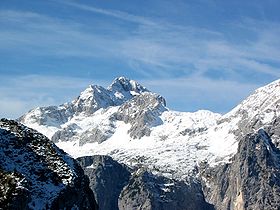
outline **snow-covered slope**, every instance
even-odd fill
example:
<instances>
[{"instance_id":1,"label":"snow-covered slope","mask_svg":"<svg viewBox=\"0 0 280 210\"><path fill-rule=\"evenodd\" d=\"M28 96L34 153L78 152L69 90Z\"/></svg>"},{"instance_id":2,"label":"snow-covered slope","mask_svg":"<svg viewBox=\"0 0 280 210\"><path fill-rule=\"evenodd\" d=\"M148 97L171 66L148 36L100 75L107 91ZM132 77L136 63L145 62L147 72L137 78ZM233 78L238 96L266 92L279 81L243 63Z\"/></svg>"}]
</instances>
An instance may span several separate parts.
<instances>
[{"instance_id":1,"label":"snow-covered slope","mask_svg":"<svg viewBox=\"0 0 280 210\"><path fill-rule=\"evenodd\" d=\"M224 114L224 118L228 118L233 116L240 115L246 113L248 120L252 120L255 116L259 116L259 119L264 123L268 122L275 116L279 116L280 96L280 80L277 80L263 87L259 88L252 94L240 104L237 106L231 111L225 115Z\"/></svg>"},{"instance_id":2,"label":"snow-covered slope","mask_svg":"<svg viewBox=\"0 0 280 210\"><path fill-rule=\"evenodd\" d=\"M225 116L208 111L202 110L193 113L172 111L167 108L163 97L149 91L134 81L122 77L114 80L112 84L107 89L97 86L92 86L81 93L79 97L70 103L55 107L38 108L21 117L20 121L26 125L38 130L53 140L56 144L74 157L99 154L108 155L121 162L134 167L147 167L154 173L159 173L169 177L180 179L191 176L201 162L207 162L212 166L229 161L232 156L236 153L239 137L245 135L249 128L257 129L272 121L278 115L280 95L280 81L276 81L258 90Z\"/></svg>"}]
</instances>

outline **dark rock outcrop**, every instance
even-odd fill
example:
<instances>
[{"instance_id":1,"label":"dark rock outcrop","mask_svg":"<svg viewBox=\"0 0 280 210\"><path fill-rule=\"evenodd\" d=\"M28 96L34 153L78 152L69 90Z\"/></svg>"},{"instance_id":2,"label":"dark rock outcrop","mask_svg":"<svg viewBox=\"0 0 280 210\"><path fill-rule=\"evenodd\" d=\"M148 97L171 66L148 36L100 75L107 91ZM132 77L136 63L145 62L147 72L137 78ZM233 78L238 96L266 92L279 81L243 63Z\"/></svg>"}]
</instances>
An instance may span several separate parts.
<instances>
[{"instance_id":1,"label":"dark rock outcrop","mask_svg":"<svg viewBox=\"0 0 280 210\"><path fill-rule=\"evenodd\" d=\"M201 171L203 179L205 182L204 191L209 202L214 203L216 210L252 210L256 209L263 210L276 210L280 209L280 152L271 141L270 136L262 129L255 133L251 133L240 139L237 153L233 158L231 163L212 169L205 167L201 167Z\"/></svg>"},{"instance_id":2,"label":"dark rock outcrop","mask_svg":"<svg viewBox=\"0 0 280 210\"><path fill-rule=\"evenodd\" d=\"M30 196L30 192L26 189L27 184L26 182L22 182L24 181L24 177L20 174L15 172L8 172L1 169L0 170L0 209L28 209L28 202L29 204L31 198Z\"/></svg>"},{"instance_id":3,"label":"dark rock outcrop","mask_svg":"<svg viewBox=\"0 0 280 210\"><path fill-rule=\"evenodd\" d=\"M51 141L41 134L12 120L1 119L0 124L0 207L4 209L70 209L74 208L85 209L97 209L93 192L89 189L89 181L81 168L75 160L71 158L65 153L54 145Z\"/></svg>"},{"instance_id":4,"label":"dark rock outcrop","mask_svg":"<svg viewBox=\"0 0 280 210\"><path fill-rule=\"evenodd\" d=\"M205 200L199 183L195 183L193 182L188 185L185 182L181 181L172 180L164 177L154 175L144 170L140 169L135 172L129 181L128 185L123 189L119 198L119 209L122 210L130 209L133 210L176 210L214 210L213 206L207 203Z\"/></svg>"},{"instance_id":5,"label":"dark rock outcrop","mask_svg":"<svg viewBox=\"0 0 280 210\"><path fill-rule=\"evenodd\" d=\"M90 178L90 186L94 193L98 204L101 210L118 210L118 198L123 188L128 182L130 176L130 172L128 168L124 165L120 164L112 159L111 157L107 156L101 156L98 155L94 156L90 156L80 157L76 159L80 164L84 170L86 175Z\"/></svg>"},{"instance_id":6,"label":"dark rock outcrop","mask_svg":"<svg viewBox=\"0 0 280 210\"><path fill-rule=\"evenodd\" d=\"M160 176L156 176L142 168L139 169L131 173L131 169L127 168L126 166L115 161L110 156L102 156L96 155L77 158L78 161L90 179L90 186L94 193L100 209L105 210L125 210L129 209L134 210L167 210L171 209L178 210L214 210L213 206L205 201L204 196L199 183L195 182L190 182L190 184L184 183L186 182L173 180Z\"/></svg>"}]
</instances>

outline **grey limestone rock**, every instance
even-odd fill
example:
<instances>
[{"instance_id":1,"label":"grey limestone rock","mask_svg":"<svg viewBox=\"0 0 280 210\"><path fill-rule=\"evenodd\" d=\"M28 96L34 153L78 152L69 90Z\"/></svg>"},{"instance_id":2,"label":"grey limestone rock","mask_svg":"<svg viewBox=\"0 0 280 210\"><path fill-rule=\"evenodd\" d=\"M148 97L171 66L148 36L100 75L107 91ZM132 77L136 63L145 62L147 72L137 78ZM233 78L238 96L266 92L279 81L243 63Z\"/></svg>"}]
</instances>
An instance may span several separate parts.
<instances>
[{"instance_id":1,"label":"grey limestone rock","mask_svg":"<svg viewBox=\"0 0 280 210\"><path fill-rule=\"evenodd\" d=\"M84 170L86 175L90 178L90 186L94 193L98 204L101 210L118 210L118 198L123 188L128 182L130 175L130 171L126 166L115 161L109 156L101 156L98 155L94 156L90 156L80 157L76 159L80 164Z\"/></svg>"},{"instance_id":2,"label":"grey limestone rock","mask_svg":"<svg viewBox=\"0 0 280 210\"><path fill-rule=\"evenodd\" d=\"M110 157L97 155L95 156L88 156L77 158L78 161L90 179L90 186L94 193L100 209L105 210L137 210L187 210L191 210L195 209L200 210L214 210L213 206L205 201L201 186L198 182L191 182L187 184L184 182L166 178L161 176L156 176L148 172L143 167L133 171L126 166L115 161Z\"/></svg>"},{"instance_id":3,"label":"grey limestone rock","mask_svg":"<svg viewBox=\"0 0 280 210\"><path fill-rule=\"evenodd\" d=\"M135 81L124 77L115 78L111 85L107 88L112 94L116 105L120 105L126 101L130 100L132 98L136 95L138 95L145 92L149 92L149 90L141 85Z\"/></svg>"},{"instance_id":4,"label":"grey limestone rock","mask_svg":"<svg viewBox=\"0 0 280 210\"><path fill-rule=\"evenodd\" d=\"M150 132L150 127L153 126L160 125L162 122L159 117L162 112L166 111L166 103L164 98L154 93L146 92L133 98L125 103L121 106L116 114L116 119L124 121L126 123L130 123L131 127L129 131L131 138L140 138L144 136L149 136L151 131Z\"/></svg>"},{"instance_id":5,"label":"grey limestone rock","mask_svg":"<svg viewBox=\"0 0 280 210\"><path fill-rule=\"evenodd\" d=\"M31 110L27 113L19 118L18 121L25 124L26 123L36 123L40 125L46 125L50 126L59 127L59 126L67 121L69 117L72 117L73 113L71 109L68 105L62 105L59 107L55 106L41 107Z\"/></svg>"},{"instance_id":6,"label":"grey limestone rock","mask_svg":"<svg viewBox=\"0 0 280 210\"><path fill-rule=\"evenodd\" d=\"M56 143L60 140L61 141L67 141L71 140L71 138L77 134L76 129L78 129L78 126L74 124L71 124L64 128L55 132L51 139L54 143Z\"/></svg>"},{"instance_id":7,"label":"grey limestone rock","mask_svg":"<svg viewBox=\"0 0 280 210\"><path fill-rule=\"evenodd\" d=\"M275 210L280 209L280 152L271 141L270 137L264 130L260 129L257 133L251 133L240 139L237 154L233 157L232 162L212 169L207 167L207 165L201 166L201 173L205 184L204 189L205 194L208 201L214 204L217 210L268 210L266 209Z\"/></svg>"},{"instance_id":8,"label":"grey limestone rock","mask_svg":"<svg viewBox=\"0 0 280 210\"><path fill-rule=\"evenodd\" d=\"M280 117L276 117L268 124L263 126L263 128L268 134L271 138L274 145L279 149L280 149Z\"/></svg>"},{"instance_id":9,"label":"grey limestone rock","mask_svg":"<svg viewBox=\"0 0 280 210\"><path fill-rule=\"evenodd\" d=\"M204 196L199 183L195 183L193 182L188 185L185 182L181 181L172 180L161 176L156 176L142 169L137 170L130 179L128 185L123 189L119 198L119 209L122 210L130 209L131 210L176 210L214 210L213 206L205 201Z\"/></svg>"},{"instance_id":10,"label":"grey limestone rock","mask_svg":"<svg viewBox=\"0 0 280 210\"><path fill-rule=\"evenodd\" d=\"M113 131L109 129L104 131L101 130L97 127L93 127L95 128L90 129L83 133L79 137L79 145L81 146L87 143L92 143L94 142L101 143L105 141L110 137L112 136L113 132Z\"/></svg>"}]
</instances>

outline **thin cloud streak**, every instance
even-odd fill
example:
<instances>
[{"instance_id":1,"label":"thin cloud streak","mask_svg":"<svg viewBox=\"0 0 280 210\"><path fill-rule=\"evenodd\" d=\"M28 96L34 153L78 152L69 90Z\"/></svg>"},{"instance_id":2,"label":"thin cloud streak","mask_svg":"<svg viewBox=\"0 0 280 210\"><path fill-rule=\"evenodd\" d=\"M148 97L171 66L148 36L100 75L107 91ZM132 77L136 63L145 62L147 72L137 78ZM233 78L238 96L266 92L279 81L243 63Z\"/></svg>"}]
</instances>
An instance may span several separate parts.
<instances>
[{"instance_id":1,"label":"thin cloud streak","mask_svg":"<svg viewBox=\"0 0 280 210\"><path fill-rule=\"evenodd\" d=\"M129 57L133 60L138 60L149 65L165 67L169 66L165 61L171 60L177 62L179 59L184 60L186 56L181 55L176 47L181 45L183 43L191 43L197 45L199 49L194 49L197 51L208 51L207 55L210 59L214 54L218 64L221 59L220 57L227 57L231 59L233 55L236 61L231 63L233 69L237 66L251 67L254 66L258 72L267 74L279 77L279 68L275 68L257 61L259 59L274 59L278 62L280 62L280 49L275 47L275 42L279 43L278 39L279 33L279 24L269 23L262 21L256 21L252 19L245 18L243 22L235 26L245 28L255 32L258 37L257 42L248 46L235 46L225 41L222 36L222 33L213 31L205 30L200 28L184 27L177 26L166 23L149 21L149 19L114 10L107 10L76 3L70 3L64 2L75 7L81 9L114 17L127 21L131 21L140 24L138 35L135 40L124 40L123 45L123 54ZM186 50L182 54L186 55L188 51L192 52L189 45L182 47ZM169 40L177 40L171 44L175 47L168 46ZM216 40L204 41L214 36ZM199 58L201 55L196 55L195 59ZM194 60L194 66L199 66ZM141 27L148 29L141 31ZM209 48L211 44L213 49ZM192 36L187 37L187 34ZM198 43L201 41L202 45ZM206 45L208 48L204 49ZM168 52L168 54L162 54Z\"/></svg>"},{"instance_id":2,"label":"thin cloud streak","mask_svg":"<svg viewBox=\"0 0 280 210\"><path fill-rule=\"evenodd\" d=\"M0 11L0 18L0 23L9 25L5 28L0 29L0 49L5 50L9 50L13 49L20 52L30 54L33 56L47 56L70 57L103 57L112 54L111 49L115 49L116 47L113 39L108 39L96 34L85 32L83 29L84 25L54 18L30 12L8 11Z\"/></svg>"},{"instance_id":3,"label":"thin cloud streak","mask_svg":"<svg viewBox=\"0 0 280 210\"><path fill-rule=\"evenodd\" d=\"M9 52L30 55L34 58L38 56L49 56L67 58L101 58L107 60L116 59L125 63L131 68L133 72L137 72L143 77L131 79L139 80L152 91L160 93L165 97L173 110L182 107L193 112L192 107L206 108L217 111L225 112L235 105L251 91L267 82L280 77L280 65L279 24L263 22L253 20L241 22L240 26L254 33L255 38L239 45L231 41L220 31L213 31L190 26L186 27L160 22L118 11L101 9L78 4L70 6L80 9L135 23L135 26L132 31L124 29L124 33L120 36L113 28L106 36L99 35L97 31L90 31L88 25L64 19L55 18L33 12L11 11L0 10L0 52L4 53ZM78 79L50 76L28 75L24 77L7 78L1 77L0 92L0 115L14 118L36 106L56 105L72 99L89 84L94 82L82 78ZM256 75L260 78L267 77L263 84L253 80L249 83L241 79L245 75ZM209 72L217 71L220 78L211 79ZM108 81L95 81L96 84L108 84ZM228 101L225 106L224 101Z\"/></svg>"},{"instance_id":4,"label":"thin cloud streak","mask_svg":"<svg viewBox=\"0 0 280 210\"><path fill-rule=\"evenodd\" d=\"M109 85L111 81L99 80L93 81L88 79L80 78L35 75L8 77L3 79L4 82L0 84L0 117L17 118L33 108L40 106L58 105L67 102L71 101L78 96L80 92L84 90L90 84L97 84L105 87ZM147 79L137 81L152 91L160 94L166 98L168 107L172 109L182 110L182 106L185 110L192 111L197 111L193 107L194 104L201 109L208 109L214 111L226 112L236 105L256 88L265 84L246 84L232 81L218 80L213 80L201 77L192 77L188 78L168 79L159 79L155 80Z\"/></svg>"},{"instance_id":5,"label":"thin cloud streak","mask_svg":"<svg viewBox=\"0 0 280 210\"><path fill-rule=\"evenodd\" d=\"M172 107L173 110L186 111L196 111L200 109L205 109L222 113L226 113L236 106L257 88L265 84L264 83L258 84L246 84L238 82L233 81L219 80L214 80L206 78L193 76L195 77L163 80L145 80L139 81L154 91L160 93L166 99L168 107Z\"/></svg>"},{"instance_id":6,"label":"thin cloud streak","mask_svg":"<svg viewBox=\"0 0 280 210\"><path fill-rule=\"evenodd\" d=\"M63 77L55 76L33 75L27 75L25 76L1 77L0 92L0 117L17 118L19 117L31 109L36 107L43 106L58 105L72 100L79 95L80 92L85 89L88 85L93 83L106 86L108 83L108 81L99 80L93 81L89 79L81 78Z\"/></svg>"},{"instance_id":7,"label":"thin cloud streak","mask_svg":"<svg viewBox=\"0 0 280 210\"><path fill-rule=\"evenodd\" d=\"M105 37L98 35L94 32L86 32L87 26L82 24L71 21L57 19L31 12L3 11L0 12L1 22L8 24L14 24L16 27L4 29L0 29L0 49L5 50L9 50L13 48L20 52L30 54L34 56L85 57L93 57L109 59L118 59L124 62L128 65L135 71L145 76L158 74L161 77L170 77L175 70L182 76L187 76L193 73L202 75L206 72L212 69L220 69L225 72L232 71L234 75L242 74L243 69L249 70L254 73L270 75L272 77L279 77L279 65L274 66L269 63L269 61L280 63L280 47L277 45L279 29L273 23L273 27L267 23L262 23L262 28L256 28L257 23L252 21L248 22L240 23L242 28L248 23L248 28L256 34L257 39L253 42L246 44L239 45L230 43L222 33L193 27L186 27L174 25L168 23L148 21L156 24L156 26L147 23L146 19L138 16L130 17L130 14L90 7L74 3L66 3L84 9L93 10L90 12L100 12L113 17L118 17L124 20L132 20L139 26L134 30L119 38L112 29L110 34ZM23 31L21 25L25 25ZM230 80L239 78L227 78ZM149 71L155 72L151 75Z\"/></svg>"},{"instance_id":8,"label":"thin cloud streak","mask_svg":"<svg viewBox=\"0 0 280 210\"><path fill-rule=\"evenodd\" d=\"M128 13L116 10L107 10L95 7L77 3L66 1L62 1L60 2L70 6L86 11L104 15L123 20L129 22L140 24L155 26L156 24L156 23L144 17L130 14Z\"/></svg>"}]
</instances>

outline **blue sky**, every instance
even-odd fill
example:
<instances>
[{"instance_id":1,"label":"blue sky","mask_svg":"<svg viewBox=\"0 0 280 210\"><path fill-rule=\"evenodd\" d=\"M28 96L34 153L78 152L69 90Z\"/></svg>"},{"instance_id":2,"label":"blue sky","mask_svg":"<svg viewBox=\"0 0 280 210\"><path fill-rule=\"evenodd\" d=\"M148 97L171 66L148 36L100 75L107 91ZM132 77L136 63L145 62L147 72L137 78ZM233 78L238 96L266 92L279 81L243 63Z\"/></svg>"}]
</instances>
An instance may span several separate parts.
<instances>
[{"instance_id":1,"label":"blue sky","mask_svg":"<svg viewBox=\"0 0 280 210\"><path fill-rule=\"evenodd\" d=\"M229 111L256 88L280 78L280 2L276 0L225 1L221 0L147 0L143 1L119 0L96 1L82 0L78 1L72 0L31 0L27 1L15 0L1 0L0 5L0 116L14 118L37 106L57 105L71 100L90 84L108 85L115 77L125 76L138 81L152 91L165 96L169 109L184 111L191 111L206 109L223 113Z\"/></svg>"}]
</instances>

